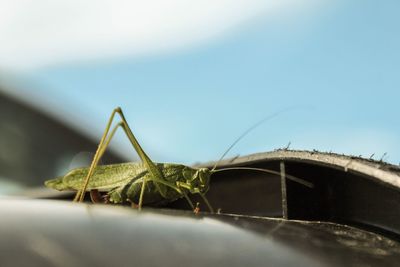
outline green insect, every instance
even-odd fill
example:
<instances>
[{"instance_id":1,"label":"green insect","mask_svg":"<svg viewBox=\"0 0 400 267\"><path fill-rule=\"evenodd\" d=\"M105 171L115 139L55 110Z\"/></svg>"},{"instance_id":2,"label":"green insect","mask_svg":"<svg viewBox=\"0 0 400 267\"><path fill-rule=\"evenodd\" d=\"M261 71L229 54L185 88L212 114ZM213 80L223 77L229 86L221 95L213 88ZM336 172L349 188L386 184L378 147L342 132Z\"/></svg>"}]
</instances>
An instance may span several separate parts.
<instances>
[{"instance_id":1,"label":"green insect","mask_svg":"<svg viewBox=\"0 0 400 267\"><path fill-rule=\"evenodd\" d=\"M93 202L103 202L117 204L130 203L137 206L139 210L145 205L157 205L171 202L184 197L194 211L198 210L188 195L199 194L212 213L213 209L205 195L209 188L210 177L213 173L235 169L254 170L280 175L280 173L270 170L253 168L239 167L220 169L215 168L232 147L245 135L265 120L277 115L277 113L261 121L249 129L236 140L222 156L212 169L204 168L195 168L179 164L169 163L154 163L143 150L130 128L121 109L116 107L111 115L92 162L89 168L80 168L72 170L64 176L44 182L46 186L61 191L68 190L77 192L74 201L83 202L86 191L90 191ZM142 163L126 163L98 166L99 162L119 126L123 129L140 158ZM286 177L307 186L312 187L310 183L299 178L286 174ZM116 113L121 117L121 121L110 131ZM105 195L99 195L101 191Z\"/></svg>"}]
</instances>

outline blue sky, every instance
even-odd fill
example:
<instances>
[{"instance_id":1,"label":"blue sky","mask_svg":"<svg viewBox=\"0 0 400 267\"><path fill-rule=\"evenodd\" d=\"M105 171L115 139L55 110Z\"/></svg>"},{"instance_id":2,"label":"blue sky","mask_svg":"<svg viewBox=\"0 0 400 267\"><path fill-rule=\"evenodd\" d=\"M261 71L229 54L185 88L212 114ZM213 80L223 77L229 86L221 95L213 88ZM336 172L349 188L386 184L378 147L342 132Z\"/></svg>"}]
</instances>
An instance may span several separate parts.
<instances>
[{"instance_id":1,"label":"blue sky","mask_svg":"<svg viewBox=\"0 0 400 267\"><path fill-rule=\"evenodd\" d=\"M233 149L229 156L267 151L286 146L290 141L292 149L313 149L365 156L379 159L386 153L385 160L396 164L400 163L400 127L398 123L398 103L400 95L400 19L398 15L400 1L315 1L322 2L307 9L284 11L281 16L271 16L263 13L251 16L209 39L168 52L138 56L127 54L103 59L68 62L24 70L16 73L35 83L39 95L46 94L49 105L58 106L66 119L80 125L81 130L98 138L113 108L119 105L123 108L132 127L140 142L154 160L189 163L218 159L224 151L240 134L257 121L270 114L288 107L299 106L298 109L283 113L254 130ZM121 133L113 146L129 158L134 157Z\"/></svg>"}]
</instances>

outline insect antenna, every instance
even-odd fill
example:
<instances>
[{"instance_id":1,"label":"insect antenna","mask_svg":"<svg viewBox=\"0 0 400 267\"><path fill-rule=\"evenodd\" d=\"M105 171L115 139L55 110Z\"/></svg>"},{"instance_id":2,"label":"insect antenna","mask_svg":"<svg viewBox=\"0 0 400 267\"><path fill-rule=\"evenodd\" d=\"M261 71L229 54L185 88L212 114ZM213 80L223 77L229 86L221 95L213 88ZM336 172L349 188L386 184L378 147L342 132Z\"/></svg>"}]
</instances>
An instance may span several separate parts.
<instances>
[{"instance_id":1,"label":"insect antenna","mask_svg":"<svg viewBox=\"0 0 400 267\"><path fill-rule=\"evenodd\" d=\"M211 171L215 171L215 170L220 163L230 150L242 139L253 130L264 123L264 122L268 121L281 114L282 113L292 110L301 108L305 108L307 107L293 106L281 110L271 114L254 124L245 131L236 139L235 140L222 155L216 163L211 170Z\"/></svg>"},{"instance_id":2,"label":"insect antenna","mask_svg":"<svg viewBox=\"0 0 400 267\"><path fill-rule=\"evenodd\" d=\"M280 172L267 169L258 168L248 167L226 167L228 168L224 168L212 171L213 173L226 171L235 170L248 170L257 171L280 176L281 174ZM315 187L314 186L313 183L307 181L292 175L285 173L285 177L293 181L308 187L311 188Z\"/></svg>"}]
</instances>

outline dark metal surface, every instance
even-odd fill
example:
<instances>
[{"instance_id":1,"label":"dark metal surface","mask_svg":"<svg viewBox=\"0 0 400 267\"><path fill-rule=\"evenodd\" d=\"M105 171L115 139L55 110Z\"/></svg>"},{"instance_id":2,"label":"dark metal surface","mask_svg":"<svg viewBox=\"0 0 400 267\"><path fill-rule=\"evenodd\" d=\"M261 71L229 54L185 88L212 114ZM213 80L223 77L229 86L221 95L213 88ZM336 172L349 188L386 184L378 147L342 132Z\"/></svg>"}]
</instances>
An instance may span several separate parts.
<instances>
[{"instance_id":1,"label":"dark metal surface","mask_svg":"<svg viewBox=\"0 0 400 267\"><path fill-rule=\"evenodd\" d=\"M0 221L0 263L1 267L18 266L231 266L397 266L400 259L400 244L382 236L345 226L328 223L312 223L255 217L216 214L212 215L204 214L197 216L191 212L166 210L145 210L140 213L130 208L95 205L76 204L52 200L26 200L3 198L0 202L0 213L2 217Z\"/></svg>"},{"instance_id":2,"label":"dark metal surface","mask_svg":"<svg viewBox=\"0 0 400 267\"><path fill-rule=\"evenodd\" d=\"M299 151L279 150L275 151L240 157L222 162L220 168L238 166L265 168L280 171L280 164L283 162L287 173L313 183L315 187L309 188L290 180L286 180L286 194L282 195L282 187L279 175L270 175L254 171L242 170L227 171L215 174L212 178L211 188L208 196L213 204L225 212L239 214L280 217L283 217L282 200L286 201L288 219L319 221L325 221L348 224L384 234L391 238L400 240L400 172L398 166L391 165L380 161L366 160L361 158L314 151ZM204 166L213 166L213 163L209 163ZM179 203L174 203L175 207L179 207Z\"/></svg>"},{"instance_id":3,"label":"dark metal surface","mask_svg":"<svg viewBox=\"0 0 400 267\"><path fill-rule=\"evenodd\" d=\"M20 184L23 186L37 186L42 185L45 180L59 175L60 170L65 169L72 160L75 155L80 152L92 152L96 151L98 141L93 140L74 129L67 126L60 120L51 117L50 114L46 114L33 107L0 92L0 178L8 179L7 181ZM107 151L103 162L107 163L121 161L121 157Z\"/></svg>"}]
</instances>

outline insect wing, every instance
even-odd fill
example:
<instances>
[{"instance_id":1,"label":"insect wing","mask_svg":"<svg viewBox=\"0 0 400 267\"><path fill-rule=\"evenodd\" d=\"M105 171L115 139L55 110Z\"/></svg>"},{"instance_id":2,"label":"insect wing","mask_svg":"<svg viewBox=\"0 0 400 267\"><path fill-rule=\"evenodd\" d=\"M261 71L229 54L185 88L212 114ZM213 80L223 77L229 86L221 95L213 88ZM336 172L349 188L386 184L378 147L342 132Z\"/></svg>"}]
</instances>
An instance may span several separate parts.
<instances>
[{"instance_id":1,"label":"insect wing","mask_svg":"<svg viewBox=\"0 0 400 267\"><path fill-rule=\"evenodd\" d=\"M143 164L135 163L123 163L121 164L117 164L97 166L95 170L92 178L89 182L87 189L88 192L93 189L97 189L101 191L106 191L126 184L141 173L148 171ZM62 177L47 181L45 184L48 187L62 191L63 190L79 190L81 187L83 182L87 175L89 168L79 168L71 171Z\"/></svg>"}]
</instances>

